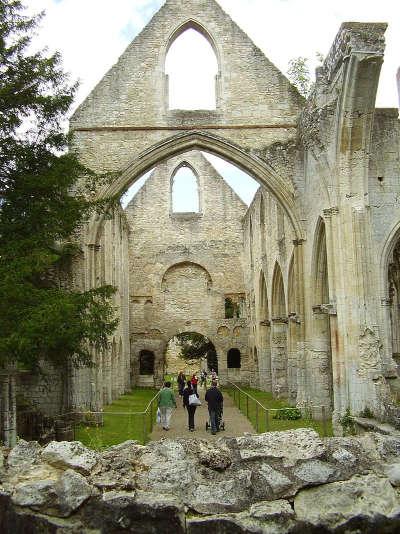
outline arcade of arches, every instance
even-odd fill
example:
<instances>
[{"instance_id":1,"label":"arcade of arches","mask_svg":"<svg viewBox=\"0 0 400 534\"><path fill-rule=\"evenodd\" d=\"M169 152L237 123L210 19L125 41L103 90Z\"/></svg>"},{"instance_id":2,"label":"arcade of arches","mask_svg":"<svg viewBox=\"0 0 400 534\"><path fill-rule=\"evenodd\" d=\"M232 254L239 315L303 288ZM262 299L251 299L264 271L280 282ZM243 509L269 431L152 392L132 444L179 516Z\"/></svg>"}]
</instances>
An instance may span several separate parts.
<instances>
[{"instance_id":1,"label":"arcade of arches","mask_svg":"<svg viewBox=\"0 0 400 534\"><path fill-rule=\"evenodd\" d=\"M165 368L165 352L168 341L181 332L194 331L204 335L215 345L221 382L232 380L269 390L295 404L332 409L335 420L349 408L354 415L368 407L379 419L390 420L396 410L393 397L399 381L396 367L400 361L399 293L400 289L400 213L396 203L400 192L400 127L396 109L375 109L375 96L384 49L384 23L344 23L318 75L314 93L305 101L287 80L215 2L168 0L70 119L75 145L84 163L98 171L120 171L114 182L97 193L101 195L123 194L144 172L155 169L125 210L117 208L112 219L94 218L82 236L83 257L76 267L76 287L90 287L107 282L117 286L114 302L121 320L108 352L92 355L97 365L91 369L71 370L67 394L48 394L45 409L59 411L62 402L71 409L100 407L134 385L151 383L160 384ZM210 43L219 65L215 81L216 109L170 109L165 59L171 44L187 29L196 30ZM261 184L249 208L245 205L202 154L207 151L238 166ZM187 212L172 206L173 188L180 170L191 171L192 189L199 198ZM32 382L31 395L37 393Z\"/></svg>"}]
</instances>

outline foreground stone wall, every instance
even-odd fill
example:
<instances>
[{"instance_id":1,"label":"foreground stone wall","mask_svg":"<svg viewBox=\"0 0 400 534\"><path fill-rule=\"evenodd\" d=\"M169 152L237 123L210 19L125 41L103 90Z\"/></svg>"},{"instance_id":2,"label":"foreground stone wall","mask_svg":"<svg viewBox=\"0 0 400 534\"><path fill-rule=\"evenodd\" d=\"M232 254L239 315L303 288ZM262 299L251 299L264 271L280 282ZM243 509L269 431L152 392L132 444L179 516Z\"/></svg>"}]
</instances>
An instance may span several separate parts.
<instances>
[{"instance_id":1,"label":"foreground stone wall","mask_svg":"<svg viewBox=\"0 0 400 534\"><path fill-rule=\"evenodd\" d=\"M109 534L127 532L226 533L281 534L398 532L400 527L400 438L371 433L355 438L321 438L309 428L290 431L219 439L213 442L193 439L163 440L142 447L134 442L127 442L98 453L85 448L78 442L53 442L42 448L37 443L20 441L14 449L0 452L0 513L3 534L88 532Z\"/></svg>"}]
</instances>

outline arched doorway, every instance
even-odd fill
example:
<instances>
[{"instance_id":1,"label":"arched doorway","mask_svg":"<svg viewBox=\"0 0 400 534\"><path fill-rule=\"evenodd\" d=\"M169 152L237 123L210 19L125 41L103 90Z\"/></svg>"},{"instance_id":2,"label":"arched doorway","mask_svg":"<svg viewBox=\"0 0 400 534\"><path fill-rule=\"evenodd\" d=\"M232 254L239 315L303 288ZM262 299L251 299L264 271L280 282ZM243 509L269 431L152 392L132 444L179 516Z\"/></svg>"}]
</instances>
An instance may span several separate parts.
<instances>
[{"instance_id":1,"label":"arched doorway","mask_svg":"<svg viewBox=\"0 0 400 534\"><path fill-rule=\"evenodd\" d=\"M241 353L239 349L235 348L232 348L228 350L227 357L227 368L230 369L240 369L241 367Z\"/></svg>"},{"instance_id":2,"label":"arched doorway","mask_svg":"<svg viewBox=\"0 0 400 534\"><path fill-rule=\"evenodd\" d=\"M153 351L145 350L141 350L139 357L139 375L153 376L154 374L155 356Z\"/></svg>"},{"instance_id":3,"label":"arched doorway","mask_svg":"<svg viewBox=\"0 0 400 534\"><path fill-rule=\"evenodd\" d=\"M167 374L176 375L182 370L188 378L194 373L199 373L202 369L211 371L213 368L218 374L218 359L215 347L213 343L209 338L202 334L197 332L183 332L175 335L168 341L165 353L165 370Z\"/></svg>"}]
</instances>

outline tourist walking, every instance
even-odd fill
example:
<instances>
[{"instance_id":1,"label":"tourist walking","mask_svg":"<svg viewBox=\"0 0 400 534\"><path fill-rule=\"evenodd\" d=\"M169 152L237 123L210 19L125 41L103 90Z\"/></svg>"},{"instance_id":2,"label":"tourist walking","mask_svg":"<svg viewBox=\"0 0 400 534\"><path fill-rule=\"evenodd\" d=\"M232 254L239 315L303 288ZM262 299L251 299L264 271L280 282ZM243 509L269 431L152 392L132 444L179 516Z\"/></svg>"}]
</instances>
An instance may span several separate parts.
<instances>
[{"instance_id":1,"label":"tourist walking","mask_svg":"<svg viewBox=\"0 0 400 534\"><path fill-rule=\"evenodd\" d=\"M199 399L199 396L192 386L192 382L188 380L186 387L183 392L183 406L187 409L188 415L188 425L189 431L194 432L195 428L194 418L197 406L197 404L191 403L191 397L193 395Z\"/></svg>"},{"instance_id":2,"label":"tourist walking","mask_svg":"<svg viewBox=\"0 0 400 534\"><path fill-rule=\"evenodd\" d=\"M197 391L198 379L195 373L192 376L191 380L191 384L194 391L197 395Z\"/></svg>"},{"instance_id":3,"label":"tourist walking","mask_svg":"<svg viewBox=\"0 0 400 534\"><path fill-rule=\"evenodd\" d=\"M208 404L208 409L210 418L211 428L211 432L214 436L219 430L219 426L223 409L223 396L220 390L218 389L216 380L213 380L211 384L211 388L207 390L205 395L205 399Z\"/></svg>"},{"instance_id":4,"label":"tourist walking","mask_svg":"<svg viewBox=\"0 0 400 534\"><path fill-rule=\"evenodd\" d=\"M183 391L185 387L186 381L186 377L183 371L180 371L178 375L177 380L179 395L181 396L183 395Z\"/></svg>"},{"instance_id":5,"label":"tourist walking","mask_svg":"<svg viewBox=\"0 0 400 534\"><path fill-rule=\"evenodd\" d=\"M164 430L168 431L170 426L170 421L173 410L173 408L176 408L176 403L175 396L171 388L171 382L165 382L164 386L161 390L158 399L158 406L160 410L161 416L161 423Z\"/></svg>"},{"instance_id":6,"label":"tourist walking","mask_svg":"<svg viewBox=\"0 0 400 534\"><path fill-rule=\"evenodd\" d=\"M206 387L207 376L207 372L205 370L201 370L200 377L200 386L202 387Z\"/></svg>"}]
</instances>

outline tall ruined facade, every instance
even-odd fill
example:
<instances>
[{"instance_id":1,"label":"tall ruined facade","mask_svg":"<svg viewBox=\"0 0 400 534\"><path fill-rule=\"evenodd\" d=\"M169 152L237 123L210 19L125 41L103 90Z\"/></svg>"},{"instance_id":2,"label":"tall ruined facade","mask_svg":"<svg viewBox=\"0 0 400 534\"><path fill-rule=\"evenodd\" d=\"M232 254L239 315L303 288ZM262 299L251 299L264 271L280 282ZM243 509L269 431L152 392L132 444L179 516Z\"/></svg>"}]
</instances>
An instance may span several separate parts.
<instances>
[{"instance_id":1,"label":"tall ruined facade","mask_svg":"<svg viewBox=\"0 0 400 534\"><path fill-rule=\"evenodd\" d=\"M392 399L398 382L397 365L400 361L400 208L400 130L397 109L375 109L375 98L384 51L385 23L343 23L324 63L318 70L315 87L307 102L214 0L167 0L75 113L70 124L83 163L99 172L118 171L116 181L99 189L98 196L121 194L145 172L155 168L147 183L125 210L116 210L113 218L94 217L82 237L82 257L76 269L83 288L89 288L105 282L116 285L115 303L121 322L106 354L94 354L95 368L71 372L67 408L99 408L139 382L141 351L154 354L153 376L157 384L162 377L164 347L176 333L192 330L208 336L216 346L221 380L232 378L273 392L297 404L331 408L335 421L348 408L355 414L367 407L379 417L393 419L396 411ZM195 29L210 42L218 61L215 110L170 110L168 106L168 78L165 73L165 58L172 43L187 29ZM204 150L238 166L258 181L261 186L248 210L201 155ZM182 165L191 167L199 179L200 213L183 216L170 211L170 187L174 172ZM231 297L241 304L241 317L225 317L224 298ZM230 371L228 352L234 347L243 355L240 369Z\"/></svg>"}]
</instances>

